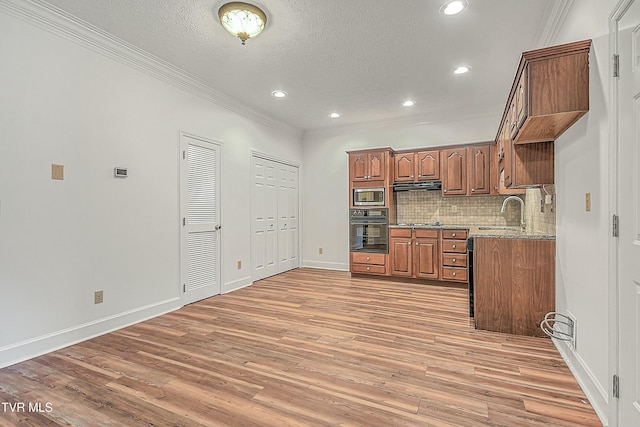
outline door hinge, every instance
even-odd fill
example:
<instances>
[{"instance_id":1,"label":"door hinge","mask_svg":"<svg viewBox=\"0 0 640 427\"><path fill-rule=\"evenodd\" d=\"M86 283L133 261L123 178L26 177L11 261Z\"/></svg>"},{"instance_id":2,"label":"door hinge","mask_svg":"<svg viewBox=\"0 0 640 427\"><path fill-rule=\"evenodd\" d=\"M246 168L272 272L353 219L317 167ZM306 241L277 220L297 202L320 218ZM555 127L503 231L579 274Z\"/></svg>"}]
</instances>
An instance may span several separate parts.
<instances>
[{"instance_id":1,"label":"door hinge","mask_svg":"<svg viewBox=\"0 0 640 427\"><path fill-rule=\"evenodd\" d=\"M613 60L613 77L619 77L619 56L618 54L614 54L612 58Z\"/></svg>"},{"instance_id":2,"label":"door hinge","mask_svg":"<svg viewBox=\"0 0 640 427\"><path fill-rule=\"evenodd\" d=\"M613 397L615 398L619 398L619 385L620 387L619 380L620 382L619 377L618 375L613 375L613 382L612 386L613 390L612 389Z\"/></svg>"},{"instance_id":3,"label":"door hinge","mask_svg":"<svg viewBox=\"0 0 640 427\"><path fill-rule=\"evenodd\" d=\"M614 214L612 218L612 236L615 237L619 237L619 216Z\"/></svg>"},{"instance_id":4,"label":"door hinge","mask_svg":"<svg viewBox=\"0 0 640 427\"><path fill-rule=\"evenodd\" d=\"M183 293L187 292L186 291L186 284L183 284Z\"/></svg>"},{"instance_id":5,"label":"door hinge","mask_svg":"<svg viewBox=\"0 0 640 427\"><path fill-rule=\"evenodd\" d=\"M185 159L186 159L186 150L183 150L182 153L182 158Z\"/></svg>"},{"instance_id":6,"label":"door hinge","mask_svg":"<svg viewBox=\"0 0 640 427\"><path fill-rule=\"evenodd\" d=\"M186 217L183 217L182 224L184 227L186 224Z\"/></svg>"}]
</instances>

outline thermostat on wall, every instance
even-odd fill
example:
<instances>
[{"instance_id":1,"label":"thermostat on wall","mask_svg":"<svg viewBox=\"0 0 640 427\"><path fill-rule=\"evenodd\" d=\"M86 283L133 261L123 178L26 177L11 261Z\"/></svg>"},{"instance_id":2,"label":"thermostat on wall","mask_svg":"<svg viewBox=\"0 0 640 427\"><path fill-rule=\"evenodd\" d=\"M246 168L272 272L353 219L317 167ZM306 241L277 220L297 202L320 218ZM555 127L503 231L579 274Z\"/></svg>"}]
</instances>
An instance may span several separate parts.
<instances>
[{"instance_id":1,"label":"thermostat on wall","mask_svg":"<svg viewBox=\"0 0 640 427\"><path fill-rule=\"evenodd\" d=\"M117 167L115 167L114 170L114 177L125 178L128 176L128 172L127 168Z\"/></svg>"}]
</instances>

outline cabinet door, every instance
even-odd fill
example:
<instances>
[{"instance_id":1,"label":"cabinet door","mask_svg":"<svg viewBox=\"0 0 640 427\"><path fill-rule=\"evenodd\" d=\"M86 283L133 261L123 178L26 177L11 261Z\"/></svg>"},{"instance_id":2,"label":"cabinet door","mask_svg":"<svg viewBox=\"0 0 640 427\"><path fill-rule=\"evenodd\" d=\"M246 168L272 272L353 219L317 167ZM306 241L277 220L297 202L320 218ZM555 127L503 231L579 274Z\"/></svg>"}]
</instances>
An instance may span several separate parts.
<instances>
[{"instance_id":1,"label":"cabinet door","mask_svg":"<svg viewBox=\"0 0 640 427\"><path fill-rule=\"evenodd\" d=\"M411 277L413 274L412 240L404 238L390 238L391 268L391 274L395 276L402 276Z\"/></svg>"},{"instance_id":2,"label":"cabinet door","mask_svg":"<svg viewBox=\"0 0 640 427\"><path fill-rule=\"evenodd\" d=\"M443 195L467 195L467 173L466 150L464 147L459 149L444 150L441 154L442 158L442 187Z\"/></svg>"},{"instance_id":3,"label":"cabinet door","mask_svg":"<svg viewBox=\"0 0 640 427\"><path fill-rule=\"evenodd\" d=\"M440 151L423 151L415 154L416 172L418 180L440 180Z\"/></svg>"},{"instance_id":4,"label":"cabinet door","mask_svg":"<svg viewBox=\"0 0 640 427\"><path fill-rule=\"evenodd\" d=\"M470 195L485 195L491 193L491 179L490 166L491 162L490 153L490 146L481 146L477 147L470 147L468 150L469 175Z\"/></svg>"},{"instance_id":5,"label":"cabinet door","mask_svg":"<svg viewBox=\"0 0 640 427\"><path fill-rule=\"evenodd\" d=\"M350 157L351 181L366 181L368 176L368 154L364 153L358 154L351 154Z\"/></svg>"},{"instance_id":6,"label":"cabinet door","mask_svg":"<svg viewBox=\"0 0 640 427\"><path fill-rule=\"evenodd\" d=\"M439 276L439 265L438 258L439 252L438 243L438 239L416 238L415 241L414 263L415 269L415 277L424 278L437 279Z\"/></svg>"},{"instance_id":7,"label":"cabinet door","mask_svg":"<svg viewBox=\"0 0 640 427\"><path fill-rule=\"evenodd\" d=\"M374 153L368 153L368 180L385 180L385 152L376 152Z\"/></svg>"},{"instance_id":8,"label":"cabinet door","mask_svg":"<svg viewBox=\"0 0 640 427\"><path fill-rule=\"evenodd\" d=\"M527 115L528 105L528 65L523 70L519 80L518 87L516 88L515 99L515 105L516 109L515 114L515 122L513 136L514 136L522 125L525 120Z\"/></svg>"},{"instance_id":9,"label":"cabinet door","mask_svg":"<svg viewBox=\"0 0 640 427\"><path fill-rule=\"evenodd\" d=\"M414 161L414 153L404 153L402 154L396 154L395 158L395 162L394 177L395 182L409 182L414 181L415 166Z\"/></svg>"}]
</instances>

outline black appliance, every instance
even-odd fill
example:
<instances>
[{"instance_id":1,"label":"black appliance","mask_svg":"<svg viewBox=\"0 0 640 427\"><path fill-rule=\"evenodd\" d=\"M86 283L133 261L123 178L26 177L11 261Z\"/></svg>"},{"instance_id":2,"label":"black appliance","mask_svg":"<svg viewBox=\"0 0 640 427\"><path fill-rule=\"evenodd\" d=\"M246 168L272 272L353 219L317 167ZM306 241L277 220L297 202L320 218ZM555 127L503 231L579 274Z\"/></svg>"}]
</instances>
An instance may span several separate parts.
<instances>
[{"instance_id":1,"label":"black appliance","mask_svg":"<svg viewBox=\"0 0 640 427\"><path fill-rule=\"evenodd\" d=\"M474 263L473 257L474 247L473 237L469 237L467 240L468 260L468 275L469 313L469 317L474 317L474 273L473 269Z\"/></svg>"},{"instance_id":2,"label":"black appliance","mask_svg":"<svg viewBox=\"0 0 640 427\"><path fill-rule=\"evenodd\" d=\"M388 208L381 208L379 209L350 209L350 252L356 252L383 253L388 253Z\"/></svg>"},{"instance_id":3,"label":"black appliance","mask_svg":"<svg viewBox=\"0 0 640 427\"><path fill-rule=\"evenodd\" d=\"M396 192L405 191L428 190L441 190L442 186L442 181L426 181L424 182L417 182L397 183L393 184L393 191Z\"/></svg>"}]
</instances>

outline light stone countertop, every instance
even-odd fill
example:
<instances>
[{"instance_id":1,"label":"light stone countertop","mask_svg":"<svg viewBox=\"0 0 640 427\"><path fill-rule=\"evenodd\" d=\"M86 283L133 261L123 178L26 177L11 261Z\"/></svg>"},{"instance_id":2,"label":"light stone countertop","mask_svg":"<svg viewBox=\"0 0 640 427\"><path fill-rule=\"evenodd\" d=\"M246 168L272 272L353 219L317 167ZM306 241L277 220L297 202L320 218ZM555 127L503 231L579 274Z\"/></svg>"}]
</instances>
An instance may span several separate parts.
<instances>
[{"instance_id":1,"label":"light stone countertop","mask_svg":"<svg viewBox=\"0 0 640 427\"><path fill-rule=\"evenodd\" d=\"M469 229L469 238L501 238L522 239L545 240L555 240L555 235L541 232L534 232L527 230L522 231L520 227L498 226L482 226L473 225L469 226L457 224L453 225L449 224L390 224L388 228L421 228L444 229Z\"/></svg>"}]
</instances>

